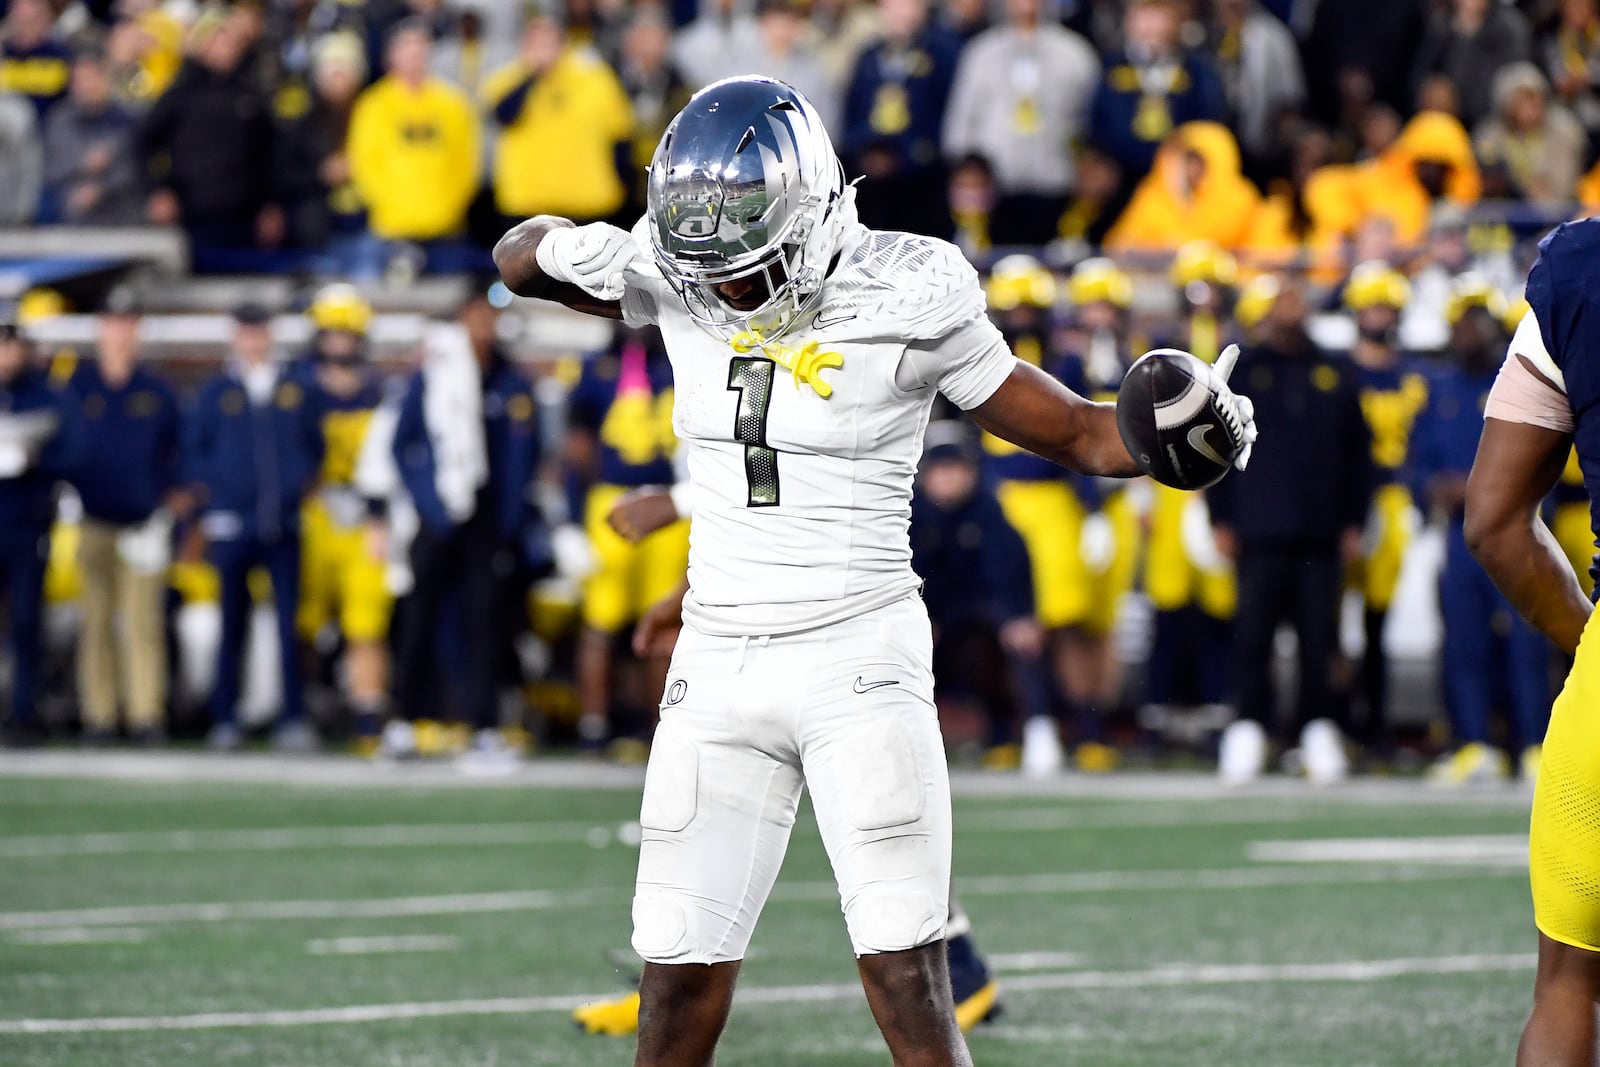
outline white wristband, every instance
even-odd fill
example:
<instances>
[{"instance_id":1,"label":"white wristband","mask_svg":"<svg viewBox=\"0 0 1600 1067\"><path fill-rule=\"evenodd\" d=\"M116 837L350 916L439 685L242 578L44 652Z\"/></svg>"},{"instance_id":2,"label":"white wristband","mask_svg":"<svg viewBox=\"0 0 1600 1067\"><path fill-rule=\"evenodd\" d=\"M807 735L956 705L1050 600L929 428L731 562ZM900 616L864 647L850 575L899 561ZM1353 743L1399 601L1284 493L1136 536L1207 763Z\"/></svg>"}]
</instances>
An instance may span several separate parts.
<instances>
[{"instance_id":1,"label":"white wristband","mask_svg":"<svg viewBox=\"0 0 1600 1067\"><path fill-rule=\"evenodd\" d=\"M560 233L573 227L555 227L546 231L537 244L535 251L535 261L541 272L550 280L571 282L571 280L563 266L554 259L554 249Z\"/></svg>"}]
</instances>

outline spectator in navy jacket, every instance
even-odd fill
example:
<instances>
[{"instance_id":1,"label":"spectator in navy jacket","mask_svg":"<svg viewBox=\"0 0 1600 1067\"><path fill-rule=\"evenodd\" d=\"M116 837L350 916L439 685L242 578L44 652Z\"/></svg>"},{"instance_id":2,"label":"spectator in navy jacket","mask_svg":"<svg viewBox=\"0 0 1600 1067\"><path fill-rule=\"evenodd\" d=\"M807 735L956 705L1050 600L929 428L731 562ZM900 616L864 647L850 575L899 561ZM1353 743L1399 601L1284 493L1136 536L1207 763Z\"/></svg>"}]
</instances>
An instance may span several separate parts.
<instances>
[{"instance_id":1,"label":"spectator in navy jacket","mask_svg":"<svg viewBox=\"0 0 1600 1067\"><path fill-rule=\"evenodd\" d=\"M1157 149L1171 131L1188 122L1203 120L1226 122L1227 104L1220 77L1207 57L1183 47L1179 39L1180 15L1173 0L1135 0L1124 16L1125 48L1107 56L1104 74L1092 105L1091 139L1111 154L1122 167L1124 182L1137 183L1152 167Z\"/></svg>"},{"instance_id":2,"label":"spectator in navy jacket","mask_svg":"<svg viewBox=\"0 0 1600 1067\"><path fill-rule=\"evenodd\" d=\"M1253 283L1253 295L1269 307L1234 371L1253 399L1259 424L1279 443L1248 469L1207 491L1219 549L1236 562L1238 578L1234 679L1239 717L1223 736L1222 771L1228 780L1245 781L1261 773L1266 746L1254 743L1276 732L1276 706L1273 671L1273 642L1280 623L1289 623L1297 634L1299 662L1295 714L1303 748L1322 749L1319 737L1332 736L1336 707L1333 671L1338 650L1338 613L1346 568L1360 557L1362 536L1375 480L1370 432L1362 410L1356 374L1348 360L1323 353L1306 333L1307 302L1300 283L1265 276ZM1315 767L1309 751L1306 770L1315 778L1340 776L1343 767ZM1229 752L1249 753L1236 761Z\"/></svg>"},{"instance_id":3,"label":"spectator in navy jacket","mask_svg":"<svg viewBox=\"0 0 1600 1067\"><path fill-rule=\"evenodd\" d=\"M1044 637L1035 615L1032 573L1025 543L1006 519L992 489L981 483L978 447L968 428L953 422L939 422L929 426L913 504L911 535L914 568L924 580L923 596L934 629L938 683L952 691L966 690L983 700L990 717L990 747L1014 743L1014 713L1045 722L1052 731L1049 679L1042 660Z\"/></svg>"},{"instance_id":4,"label":"spectator in navy jacket","mask_svg":"<svg viewBox=\"0 0 1600 1067\"><path fill-rule=\"evenodd\" d=\"M314 748L316 738L304 721L296 623L300 582L300 507L322 464L323 442L314 397L286 365L274 362L269 311L251 303L236 310L233 349L228 367L201 389L187 427L184 453L188 477L200 499L200 527L221 584L222 636L212 707L211 747L221 750L238 749L244 740L236 721L241 688L241 667L251 606L249 574L258 565L270 575L281 655L282 708L273 743L286 751Z\"/></svg>"},{"instance_id":5,"label":"spectator in navy jacket","mask_svg":"<svg viewBox=\"0 0 1600 1067\"><path fill-rule=\"evenodd\" d=\"M142 745L160 741L166 698L167 653L163 612L172 533L172 505L180 482L180 414L176 397L163 379L138 361L140 310L133 292L121 289L112 291L102 311L94 360L79 364L70 383L82 419L85 448L71 478L83 506L78 558L83 582L83 620L78 652L80 710L87 742L109 740L115 734L119 704L124 709L131 738Z\"/></svg>"},{"instance_id":6,"label":"spectator in navy jacket","mask_svg":"<svg viewBox=\"0 0 1600 1067\"><path fill-rule=\"evenodd\" d=\"M930 19L927 0L879 0L883 36L868 47L858 59L845 101L843 149L851 172L866 175L859 188L858 206L865 224L879 228L948 236L951 223L944 205L944 172L939 140L962 43L950 30Z\"/></svg>"},{"instance_id":7,"label":"spectator in navy jacket","mask_svg":"<svg viewBox=\"0 0 1600 1067\"><path fill-rule=\"evenodd\" d=\"M56 512L56 484L76 465L83 437L73 408L35 365L31 347L13 322L0 322L0 594L8 611L13 672L10 713L3 721L5 741L16 746L38 743L45 734L36 707L40 660L44 581L51 528Z\"/></svg>"},{"instance_id":8,"label":"spectator in navy jacket","mask_svg":"<svg viewBox=\"0 0 1600 1067\"><path fill-rule=\"evenodd\" d=\"M11 0L0 33L0 84L29 98L35 108L41 125L51 107L66 94L70 77L71 49L54 32L56 13L49 0Z\"/></svg>"},{"instance_id":9,"label":"spectator in navy jacket","mask_svg":"<svg viewBox=\"0 0 1600 1067\"><path fill-rule=\"evenodd\" d=\"M414 750L414 738L404 724L435 716L428 694L435 691L433 673L441 641L440 616L453 609L462 665L459 705L476 732L471 758L493 765L516 758L499 730L499 694L516 624L517 608L531 572L549 564L533 493L540 452L539 423L532 387L495 342L496 312L481 289L472 291L454 323L432 325L426 338L424 367L407 384L391 449L401 479L421 522L409 553L414 586L397 619L394 702L401 719L385 732L385 749L397 756Z\"/></svg>"}]
</instances>

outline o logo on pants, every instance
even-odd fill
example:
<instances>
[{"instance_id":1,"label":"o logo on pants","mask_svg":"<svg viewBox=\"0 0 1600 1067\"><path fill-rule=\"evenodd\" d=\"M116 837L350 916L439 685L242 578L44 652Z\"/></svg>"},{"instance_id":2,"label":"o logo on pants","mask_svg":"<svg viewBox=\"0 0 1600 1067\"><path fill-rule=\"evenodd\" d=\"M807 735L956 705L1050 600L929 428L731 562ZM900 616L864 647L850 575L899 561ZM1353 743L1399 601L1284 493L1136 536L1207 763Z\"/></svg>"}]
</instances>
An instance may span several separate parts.
<instances>
[{"instance_id":1,"label":"o logo on pants","mask_svg":"<svg viewBox=\"0 0 1600 1067\"><path fill-rule=\"evenodd\" d=\"M679 679L672 682L667 691L665 702L666 706L672 706L681 702L686 697L687 685L685 680Z\"/></svg>"}]
</instances>

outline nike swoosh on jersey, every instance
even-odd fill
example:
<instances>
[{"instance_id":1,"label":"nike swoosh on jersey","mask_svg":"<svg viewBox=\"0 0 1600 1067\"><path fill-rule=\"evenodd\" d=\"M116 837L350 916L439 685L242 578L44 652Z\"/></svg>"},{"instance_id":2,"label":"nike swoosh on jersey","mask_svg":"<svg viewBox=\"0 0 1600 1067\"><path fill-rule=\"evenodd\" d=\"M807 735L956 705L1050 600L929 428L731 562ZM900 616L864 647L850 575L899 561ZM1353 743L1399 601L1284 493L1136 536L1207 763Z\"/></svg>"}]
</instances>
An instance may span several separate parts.
<instances>
[{"instance_id":1,"label":"nike swoosh on jersey","mask_svg":"<svg viewBox=\"0 0 1600 1067\"><path fill-rule=\"evenodd\" d=\"M863 678L859 676L854 682L853 689L856 694L863 694L882 687L898 685L898 680L885 680L868 683L865 683Z\"/></svg>"},{"instance_id":2,"label":"nike swoosh on jersey","mask_svg":"<svg viewBox=\"0 0 1600 1067\"><path fill-rule=\"evenodd\" d=\"M1213 427L1209 425L1199 425L1191 428L1187 435L1188 443L1198 452L1222 466L1226 466L1231 462L1221 455L1209 444L1206 435Z\"/></svg>"},{"instance_id":3,"label":"nike swoosh on jersey","mask_svg":"<svg viewBox=\"0 0 1600 1067\"><path fill-rule=\"evenodd\" d=\"M824 329L850 321L857 317L856 312L850 312L830 318L824 319L825 312L819 312L813 322L813 329Z\"/></svg>"}]
</instances>

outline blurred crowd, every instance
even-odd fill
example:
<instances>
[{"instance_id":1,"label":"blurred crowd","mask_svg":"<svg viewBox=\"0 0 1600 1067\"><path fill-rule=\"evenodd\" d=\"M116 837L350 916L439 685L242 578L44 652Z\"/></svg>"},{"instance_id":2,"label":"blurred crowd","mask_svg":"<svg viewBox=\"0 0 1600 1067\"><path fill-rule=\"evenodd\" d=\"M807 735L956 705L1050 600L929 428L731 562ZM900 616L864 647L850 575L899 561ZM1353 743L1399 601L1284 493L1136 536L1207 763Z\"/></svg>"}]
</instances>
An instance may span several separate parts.
<instances>
[{"instance_id":1,"label":"blurred crowd","mask_svg":"<svg viewBox=\"0 0 1600 1067\"><path fill-rule=\"evenodd\" d=\"M180 387L141 357L141 306L134 291L113 288L100 307L94 345L43 352L28 336L50 320L0 330L0 579L11 627L9 738L20 744L79 732L86 743L160 744L177 732L232 751L258 732L288 751L345 743L397 757L461 753L476 766L509 767L533 744L561 744L632 760L647 751L666 661L629 645L633 623L685 578L689 530L676 505L671 369L657 333L619 328L602 350L528 360L501 319L550 314L485 283L470 285L454 318L431 321L400 365L374 360L371 308L354 285L321 287L304 310L313 338L304 351L279 348L269 308L241 305L214 373ZM1235 257L1212 242L1184 245L1164 275L1136 279L1106 257L1057 272L1027 253L1004 256L986 277L990 311L1016 353L1090 398L1112 399L1132 358L1151 348L1177 345L1211 361L1231 342L1245 346L1234 380L1254 399L1263 443L1250 467L1203 494L1072 475L941 412L929 430L913 508L912 551L936 633L936 672L952 735L974 746L987 766L1044 774L1112 769L1126 756L1198 752L1234 781L1254 778L1278 759L1320 781L1437 756L1437 778L1458 784L1535 774L1556 664L1551 648L1522 623L1469 556L1462 533L1465 488L1488 392L1524 305L1476 269L1463 232L1444 228L1429 238L1442 299L1430 305L1429 277L1370 260L1328 288L1295 271L1245 275ZM1581 481L1565 478L1546 515L1585 583L1594 549ZM1443 624L1425 688L1395 705L1394 631ZM1426 605L1393 617L1407 573ZM1287 647L1296 650L1297 685L1279 694ZM1410 331L1441 341L1436 349L1407 344Z\"/></svg>"},{"instance_id":2,"label":"blurred crowd","mask_svg":"<svg viewBox=\"0 0 1600 1067\"><path fill-rule=\"evenodd\" d=\"M1592 134L1600 123L1600 15L1595 0L828 0L549 0L251 0L198 6L190 0L5 0L0 52L0 222L181 226L200 270L308 270L357 278L473 267L511 219L538 213L629 222L642 208L642 171L666 122L694 90L721 76L758 72L789 80L816 102L861 189L860 214L869 225L956 237L974 256L1002 246L1081 241L1119 251L1169 252L1190 239L1212 239L1258 268L1307 259L1333 275L1351 262L1346 248L1375 226L1403 249L1418 244L1438 203L1465 210L1486 197L1560 214L1600 202Z\"/></svg>"},{"instance_id":3,"label":"blurred crowd","mask_svg":"<svg viewBox=\"0 0 1600 1067\"><path fill-rule=\"evenodd\" d=\"M64 285L96 323L94 343L61 351L35 342L61 308L37 293L0 332L0 586L11 642L6 738L25 744L58 732L96 744L200 736L229 751L262 731L285 750L345 743L399 757L451 753L501 768L538 743L639 758L649 740L666 664L629 648L631 624L684 577L688 525L676 513L671 371L654 333L620 330L600 352L532 353L506 324L550 314L473 276L511 220L540 212L630 224L642 209L642 174L664 125L695 88L726 75L759 72L789 80L818 104L858 185L865 223L952 237L985 273L991 309L1016 352L1086 395L1109 400L1133 357L1165 343L1213 359L1232 340L1246 345L1235 381L1256 403L1263 442L1250 469L1205 495L1071 477L944 414L929 431L911 528L950 726L996 768L1106 770L1131 753L1194 748L1239 781L1280 760L1318 780L1434 755L1442 782L1535 775L1555 662L1470 560L1461 533L1463 492L1489 384L1518 316L1532 241L1552 223L1600 204L1600 0L946 0L726 0L526 6L507 0L299 0L197 7L185 2L8 0L0 40L0 223L182 227L197 271L291 272L335 279L293 307L238 306L227 343L203 365L150 362L141 290ZM424 270L474 277L455 316L424 326L403 361L378 361L369 295ZM1419 734L1390 661L1408 572L1443 631L1425 689L1445 717ZM1582 485L1570 478L1552 496L1547 518L1586 582L1592 549ZM273 330L302 315L313 340L288 351ZM1293 691L1276 692L1290 649L1298 663Z\"/></svg>"}]
</instances>

